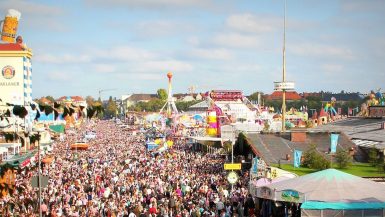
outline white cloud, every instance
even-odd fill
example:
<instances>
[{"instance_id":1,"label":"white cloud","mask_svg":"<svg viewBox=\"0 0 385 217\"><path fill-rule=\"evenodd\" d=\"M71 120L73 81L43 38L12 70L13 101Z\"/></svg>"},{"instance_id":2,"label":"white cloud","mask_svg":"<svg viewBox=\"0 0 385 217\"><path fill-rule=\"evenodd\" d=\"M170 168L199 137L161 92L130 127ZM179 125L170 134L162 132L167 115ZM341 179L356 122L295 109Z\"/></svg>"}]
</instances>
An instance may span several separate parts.
<instances>
[{"instance_id":1,"label":"white cloud","mask_svg":"<svg viewBox=\"0 0 385 217\"><path fill-rule=\"evenodd\" d=\"M7 11L7 10L12 8L13 9L19 10L22 14L21 19L23 19L23 14L25 14L31 16L40 16L44 17L49 16L54 16L61 15L65 12L61 9L62 8L45 5L30 1L18 0L3 0L1 4L0 5L0 10L3 11Z\"/></svg>"},{"instance_id":2,"label":"white cloud","mask_svg":"<svg viewBox=\"0 0 385 217\"><path fill-rule=\"evenodd\" d=\"M321 68L327 72L335 73L337 72L341 72L343 70L344 66L340 64L323 64L322 63Z\"/></svg>"},{"instance_id":3,"label":"white cloud","mask_svg":"<svg viewBox=\"0 0 385 217\"><path fill-rule=\"evenodd\" d=\"M115 65L111 64L95 64L92 66L93 70L93 71L101 73L111 73L116 71L116 69Z\"/></svg>"},{"instance_id":4,"label":"white cloud","mask_svg":"<svg viewBox=\"0 0 385 217\"><path fill-rule=\"evenodd\" d=\"M241 32L261 34L262 33L269 33L277 31L283 31L283 17L278 16L266 15L256 15L248 13L242 14L237 14L229 16L226 21L226 26L232 30ZM296 20L291 18L286 21L287 28L298 30L313 27L319 24L308 21Z\"/></svg>"},{"instance_id":5,"label":"white cloud","mask_svg":"<svg viewBox=\"0 0 385 217\"><path fill-rule=\"evenodd\" d=\"M226 49L220 48L218 49L193 49L190 53L192 56L197 57L204 59L226 60L228 60L233 59L234 55L228 50Z\"/></svg>"},{"instance_id":6,"label":"white cloud","mask_svg":"<svg viewBox=\"0 0 385 217\"><path fill-rule=\"evenodd\" d=\"M108 60L129 61L134 61L136 60L141 61L156 58L156 54L147 50L129 46L118 46L107 50L105 49L91 49L91 53L93 54L95 58Z\"/></svg>"},{"instance_id":7,"label":"white cloud","mask_svg":"<svg viewBox=\"0 0 385 217\"><path fill-rule=\"evenodd\" d=\"M166 79L164 73L163 74L159 72L160 73L143 73L143 72L141 73L132 74L122 73L116 74L116 77L119 79L133 79L136 81L140 80L153 81L164 80ZM137 84L139 84L138 82Z\"/></svg>"},{"instance_id":8,"label":"white cloud","mask_svg":"<svg viewBox=\"0 0 385 217\"><path fill-rule=\"evenodd\" d=\"M39 54L34 57L35 61L38 61L43 63L58 64L64 64L83 63L87 63L91 61L91 57L87 55L82 54L78 55L68 54L59 55L49 54Z\"/></svg>"},{"instance_id":9,"label":"white cloud","mask_svg":"<svg viewBox=\"0 0 385 217\"><path fill-rule=\"evenodd\" d=\"M216 35L213 39L213 42L219 45L228 47L243 48L254 48L259 46L260 45L260 41L259 41L257 36L248 35L244 35L237 33L230 33L228 34L220 34Z\"/></svg>"},{"instance_id":10,"label":"white cloud","mask_svg":"<svg viewBox=\"0 0 385 217\"><path fill-rule=\"evenodd\" d=\"M188 37L186 41L187 43L193 46L197 46L200 45L200 41L198 37L194 36L190 36L192 37Z\"/></svg>"},{"instance_id":11,"label":"white cloud","mask_svg":"<svg viewBox=\"0 0 385 217\"><path fill-rule=\"evenodd\" d=\"M343 11L352 12L385 12L385 5L383 0L372 0L368 1L356 0L350 0L348 1L341 1L341 7Z\"/></svg>"},{"instance_id":12,"label":"white cloud","mask_svg":"<svg viewBox=\"0 0 385 217\"><path fill-rule=\"evenodd\" d=\"M15 9L21 12L21 18L19 22L19 29L32 29L38 31L51 31L60 32L67 31L70 27L65 25L65 24L57 19L64 16L67 12L63 8L47 5L37 3L32 1L18 0L3 0L0 5L0 11L6 12L9 9Z\"/></svg>"},{"instance_id":13,"label":"white cloud","mask_svg":"<svg viewBox=\"0 0 385 217\"><path fill-rule=\"evenodd\" d=\"M138 8L145 9L164 9L187 8L196 7L201 8L213 8L214 5L212 1L204 0L128 0L130 1L124 0L111 0L107 1L103 0L86 0L86 3L91 6L115 7L124 7L128 9L134 9Z\"/></svg>"},{"instance_id":14,"label":"white cloud","mask_svg":"<svg viewBox=\"0 0 385 217\"><path fill-rule=\"evenodd\" d=\"M72 80L71 76L68 72L60 71L52 71L48 73L46 74L48 75L46 75L49 80L54 81L66 82Z\"/></svg>"},{"instance_id":15,"label":"white cloud","mask_svg":"<svg viewBox=\"0 0 385 217\"><path fill-rule=\"evenodd\" d=\"M236 30L244 32L261 33L267 32L271 32L282 26L282 21L280 24L276 18L260 17L250 14L246 13L248 14L239 14L230 16L226 21L226 25L230 28Z\"/></svg>"},{"instance_id":16,"label":"white cloud","mask_svg":"<svg viewBox=\"0 0 385 217\"><path fill-rule=\"evenodd\" d=\"M161 20L154 20L152 21L147 21L136 24L135 28L135 32L140 35L141 38L145 37L149 37L158 38L161 36L173 36L183 34L185 34L189 32L194 32L198 31L198 27L194 27L190 22L190 25L186 25L185 23L175 21Z\"/></svg>"},{"instance_id":17,"label":"white cloud","mask_svg":"<svg viewBox=\"0 0 385 217\"><path fill-rule=\"evenodd\" d=\"M309 56L318 57L331 58L335 58L349 60L354 59L354 55L351 49L330 45L321 44L313 43L304 43L302 44L294 44L290 46L287 46L287 51L290 51L297 55L309 57Z\"/></svg>"},{"instance_id":18,"label":"white cloud","mask_svg":"<svg viewBox=\"0 0 385 217\"><path fill-rule=\"evenodd\" d=\"M189 72L193 70L193 66L189 63L176 60L155 60L151 61L148 61L137 63L138 64L134 67L136 71L141 72L166 72L170 71L174 73L180 73Z\"/></svg>"}]
</instances>

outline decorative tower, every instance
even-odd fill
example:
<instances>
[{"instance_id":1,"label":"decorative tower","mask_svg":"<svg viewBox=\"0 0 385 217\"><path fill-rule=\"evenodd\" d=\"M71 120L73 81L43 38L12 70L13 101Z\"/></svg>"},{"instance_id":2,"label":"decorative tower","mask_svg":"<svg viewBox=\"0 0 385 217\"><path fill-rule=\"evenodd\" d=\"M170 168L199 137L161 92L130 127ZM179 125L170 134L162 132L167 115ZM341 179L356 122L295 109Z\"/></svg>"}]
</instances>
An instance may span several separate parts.
<instances>
[{"instance_id":1,"label":"decorative tower","mask_svg":"<svg viewBox=\"0 0 385 217\"><path fill-rule=\"evenodd\" d=\"M160 113L162 113L164 108L167 106L167 110L166 110L168 117L170 117L174 111L175 115L176 113L177 115L178 111L175 104L174 100L172 96L172 78L173 74L170 72L167 73L168 81L168 96L167 101L160 111Z\"/></svg>"},{"instance_id":2,"label":"decorative tower","mask_svg":"<svg viewBox=\"0 0 385 217\"><path fill-rule=\"evenodd\" d=\"M32 66L31 62L32 54L31 50L27 48L20 43L0 43L0 72L1 70L0 79L0 97L3 103L9 103L17 105L29 105L32 100Z\"/></svg>"}]
</instances>

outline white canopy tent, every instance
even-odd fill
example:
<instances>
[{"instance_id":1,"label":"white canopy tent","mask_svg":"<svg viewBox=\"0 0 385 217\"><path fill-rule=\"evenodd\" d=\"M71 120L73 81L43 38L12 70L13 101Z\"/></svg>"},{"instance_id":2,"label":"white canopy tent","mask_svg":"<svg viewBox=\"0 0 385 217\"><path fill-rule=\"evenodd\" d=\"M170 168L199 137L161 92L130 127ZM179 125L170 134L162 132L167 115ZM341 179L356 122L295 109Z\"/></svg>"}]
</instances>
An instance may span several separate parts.
<instances>
[{"instance_id":1,"label":"white canopy tent","mask_svg":"<svg viewBox=\"0 0 385 217\"><path fill-rule=\"evenodd\" d=\"M299 177L270 184L257 189L257 197L275 201L290 202L301 203L301 216L384 216L385 210L385 185L378 183L333 169L328 169Z\"/></svg>"}]
</instances>

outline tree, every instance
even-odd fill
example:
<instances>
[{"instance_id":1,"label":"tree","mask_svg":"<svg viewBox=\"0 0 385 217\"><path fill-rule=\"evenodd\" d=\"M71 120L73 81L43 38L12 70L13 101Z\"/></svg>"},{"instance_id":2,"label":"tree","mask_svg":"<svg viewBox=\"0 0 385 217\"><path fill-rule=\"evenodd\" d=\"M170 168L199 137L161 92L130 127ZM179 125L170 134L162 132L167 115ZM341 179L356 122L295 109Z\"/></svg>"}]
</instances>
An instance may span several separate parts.
<instances>
[{"instance_id":1,"label":"tree","mask_svg":"<svg viewBox=\"0 0 385 217\"><path fill-rule=\"evenodd\" d=\"M258 96L260 93L261 99L262 101L262 96L265 94L262 92L258 91L253 93L247 98L251 101L258 101Z\"/></svg>"},{"instance_id":2,"label":"tree","mask_svg":"<svg viewBox=\"0 0 385 217\"><path fill-rule=\"evenodd\" d=\"M51 96L49 95L45 97L47 99L51 101L51 102L55 102L55 99Z\"/></svg>"},{"instance_id":3,"label":"tree","mask_svg":"<svg viewBox=\"0 0 385 217\"><path fill-rule=\"evenodd\" d=\"M200 101L195 100L193 101L186 101L188 102L182 101L178 101L175 103L178 110L179 111L187 111L189 107L197 103L202 102Z\"/></svg>"},{"instance_id":4,"label":"tree","mask_svg":"<svg viewBox=\"0 0 385 217\"><path fill-rule=\"evenodd\" d=\"M91 96L86 96L86 102L88 106L93 106L95 101L95 99Z\"/></svg>"},{"instance_id":5,"label":"tree","mask_svg":"<svg viewBox=\"0 0 385 217\"><path fill-rule=\"evenodd\" d=\"M376 166L378 161L378 154L376 149L375 148L371 148L369 151L368 156L368 161L372 166Z\"/></svg>"},{"instance_id":6,"label":"tree","mask_svg":"<svg viewBox=\"0 0 385 217\"><path fill-rule=\"evenodd\" d=\"M318 152L316 144L311 144L309 148L304 154L304 158L303 165L308 168L321 170L325 169L330 168L330 161L328 160L322 155Z\"/></svg>"},{"instance_id":7,"label":"tree","mask_svg":"<svg viewBox=\"0 0 385 217\"><path fill-rule=\"evenodd\" d=\"M243 133L239 133L238 137L234 145L234 156L239 155L247 156L251 151L250 145L249 144L247 140L247 138Z\"/></svg>"},{"instance_id":8,"label":"tree","mask_svg":"<svg viewBox=\"0 0 385 217\"><path fill-rule=\"evenodd\" d=\"M232 146L232 142L230 141L226 141L223 143L223 147L226 152L226 153L230 154L231 152L232 147L230 146Z\"/></svg>"},{"instance_id":9,"label":"tree","mask_svg":"<svg viewBox=\"0 0 385 217\"><path fill-rule=\"evenodd\" d=\"M352 157L347 150L339 149L338 149L336 153L335 159L337 163L339 168L342 169L347 168L351 165L352 161Z\"/></svg>"},{"instance_id":10,"label":"tree","mask_svg":"<svg viewBox=\"0 0 385 217\"><path fill-rule=\"evenodd\" d=\"M164 100L166 100L168 97L167 91L166 90L161 88L162 89L158 89L157 91L157 94L159 98L159 99Z\"/></svg>"},{"instance_id":11,"label":"tree","mask_svg":"<svg viewBox=\"0 0 385 217\"><path fill-rule=\"evenodd\" d=\"M110 96L110 97L107 104L105 112L105 114L107 117L111 117L115 116L117 111L117 107L115 102L112 98L112 96Z\"/></svg>"}]
</instances>

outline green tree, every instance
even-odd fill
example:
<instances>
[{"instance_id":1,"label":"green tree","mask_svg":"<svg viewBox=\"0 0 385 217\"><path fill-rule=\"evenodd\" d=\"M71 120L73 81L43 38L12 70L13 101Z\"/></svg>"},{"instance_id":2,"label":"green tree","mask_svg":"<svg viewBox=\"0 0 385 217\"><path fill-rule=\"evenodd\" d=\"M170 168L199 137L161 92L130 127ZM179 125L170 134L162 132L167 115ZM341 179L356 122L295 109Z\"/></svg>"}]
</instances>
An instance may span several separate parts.
<instances>
[{"instance_id":1,"label":"green tree","mask_svg":"<svg viewBox=\"0 0 385 217\"><path fill-rule=\"evenodd\" d=\"M56 100L51 96L49 95L45 97L47 99L51 101L51 102L55 102Z\"/></svg>"},{"instance_id":2,"label":"green tree","mask_svg":"<svg viewBox=\"0 0 385 217\"><path fill-rule=\"evenodd\" d=\"M304 154L304 158L303 165L308 168L321 170L324 169L330 168L330 161L328 160L322 155L318 152L316 144L311 144L309 148Z\"/></svg>"},{"instance_id":3,"label":"green tree","mask_svg":"<svg viewBox=\"0 0 385 217\"><path fill-rule=\"evenodd\" d=\"M251 101L258 101L258 95L259 93L261 97L261 101L262 100L264 93L259 91L253 93L247 98Z\"/></svg>"},{"instance_id":4,"label":"green tree","mask_svg":"<svg viewBox=\"0 0 385 217\"><path fill-rule=\"evenodd\" d=\"M371 148L369 151L368 156L368 161L372 166L376 166L378 161L378 154L376 149L375 148Z\"/></svg>"},{"instance_id":5,"label":"green tree","mask_svg":"<svg viewBox=\"0 0 385 217\"><path fill-rule=\"evenodd\" d=\"M347 150L339 149L338 149L335 156L335 159L337 163L339 168L341 169L348 168L352 163L352 157Z\"/></svg>"},{"instance_id":6,"label":"green tree","mask_svg":"<svg viewBox=\"0 0 385 217\"><path fill-rule=\"evenodd\" d=\"M226 152L226 153L231 154L232 144L230 141L226 141L223 143L223 147Z\"/></svg>"},{"instance_id":7,"label":"green tree","mask_svg":"<svg viewBox=\"0 0 385 217\"><path fill-rule=\"evenodd\" d=\"M106 116L110 118L111 117L115 117L117 110L117 106L115 102L112 98L112 96L110 96L108 102L106 106L105 113Z\"/></svg>"},{"instance_id":8,"label":"green tree","mask_svg":"<svg viewBox=\"0 0 385 217\"><path fill-rule=\"evenodd\" d=\"M91 96L86 96L86 102L88 106L93 106L95 101L95 99Z\"/></svg>"},{"instance_id":9,"label":"green tree","mask_svg":"<svg viewBox=\"0 0 385 217\"><path fill-rule=\"evenodd\" d=\"M178 110L179 111L187 111L189 107L197 103L202 102L200 101L195 100L193 101L186 101L188 102L182 101L178 101L175 103Z\"/></svg>"},{"instance_id":10,"label":"green tree","mask_svg":"<svg viewBox=\"0 0 385 217\"><path fill-rule=\"evenodd\" d=\"M234 156L239 155L247 156L251 151L251 149L246 137L243 133L239 133L238 137L234 145Z\"/></svg>"},{"instance_id":11,"label":"green tree","mask_svg":"<svg viewBox=\"0 0 385 217\"><path fill-rule=\"evenodd\" d=\"M161 100L166 100L168 97L167 91L164 89L158 89L157 92L158 98Z\"/></svg>"}]
</instances>

